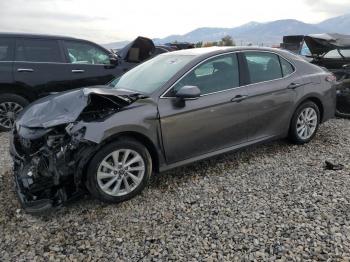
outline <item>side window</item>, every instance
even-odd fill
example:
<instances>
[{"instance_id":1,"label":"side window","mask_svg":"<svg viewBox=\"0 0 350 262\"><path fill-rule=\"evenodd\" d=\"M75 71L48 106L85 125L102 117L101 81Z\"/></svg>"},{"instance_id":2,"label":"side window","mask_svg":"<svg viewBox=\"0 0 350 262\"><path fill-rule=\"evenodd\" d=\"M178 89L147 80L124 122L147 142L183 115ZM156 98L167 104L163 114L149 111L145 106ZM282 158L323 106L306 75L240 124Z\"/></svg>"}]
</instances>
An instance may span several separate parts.
<instances>
[{"instance_id":1,"label":"side window","mask_svg":"<svg viewBox=\"0 0 350 262\"><path fill-rule=\"evenodd\" d=\"M301 49L300 54L300 55L305 56L310 56L312 55L310 50L306 43L304 42Z\"/></svg>"},{"instance_id":2,"label":"side window","mask_svg":"<svg viewBox=\"0 0 350 262\"><path fill-rule=\"evenodd\" d=\"M342 59L342 57L338 51L337 49L333 50L332 50L325 54L324 57L324 58L333 59Z\"/></svg>"},{"instance_id":3,"label":"side window","mask_svg":"<svg viewBox=\"0 0 350 262\"><path fill-rule=\"evenodd\" d=\"M54 40L34 39L23 39L18 41L16 49L16 61L40 62L63 62L59 46L58 41Z\"/></svg>"},{"instance_id":4,"label":"side window","mask_svg":"<svg viewBox=\"0 0 350 262\"><path fill-rule=\"evenodd\" d=\"M197 86L201 90L201 94L207 94L215 92L221 91L239 86L239 79L238 62L237 57L234 53L229 55L224 55L211 59L204 63L200 65L191 71L173 87L172 93L174 94L182 87L188 85Z\"/></svg>"},{"instance_id":5,"label":"side window","mask_svg":"<svg viewBox=\"0 0 350 262\"><path fill-rule=\"evenodd\" d=\"M8 39L4 38L6 39L0 39L0 61L13 61L13 45L14 41L12 39Z\"/></svg>"},{"instance_id":6,"label":"side window","mask_svg":"<svg viewBox=\"0 0 350 262\"><path fill-rule=\"evenodd\" d=\"M275 54L270 53L266 52L246 52L245 55L250 76L251 83L256 83L264 81L274 80L275 79L282 78L282 73L281 66L279 61L279 57Z\"/></svg>"},{"instance_id":7,"label":"side window","mask_svg":"<svg viewBox=\"0 0 350 262\"><path fill-rule=\"evenodd\" d=\"M65 41L65 45L68 53L69 61L70 63L79 64L110 64L109 54L103 50L91 44L83 42L71 41Z\"/></svg>"},{"instance_id":8,"label":"side window","mask_svg":"<svg viewBox=\"0 0 350 262\"><path fill-rule=\"evenodd\" d=\"M282 69L283 77L287 76L293 73L294 72L294 68L293 65L292 65L287 61L283 58L281 56L280 59Z\"/></svg>"}]
</instances>

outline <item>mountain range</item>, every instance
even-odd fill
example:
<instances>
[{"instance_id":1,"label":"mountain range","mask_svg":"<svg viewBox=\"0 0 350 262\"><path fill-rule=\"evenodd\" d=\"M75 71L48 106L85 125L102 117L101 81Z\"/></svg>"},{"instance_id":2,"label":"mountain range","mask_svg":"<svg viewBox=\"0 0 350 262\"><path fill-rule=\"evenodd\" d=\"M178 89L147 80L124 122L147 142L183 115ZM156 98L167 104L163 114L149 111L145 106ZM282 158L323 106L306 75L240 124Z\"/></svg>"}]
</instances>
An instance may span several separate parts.
<instances>
[{"instance_id":1,"label":"mountain range","mask_svg":"<svg viewBox=\"0 0 350 262\"><path fill-rule=\"evenodd\" d=\"M304 35L309 34L324 33L328 32L333 33L350 34L350 14L346 14L338 17L331 18L316 24L311 24L293 19L278 20L264 23L252 22L236 27L230 28L220 28L206 27L198 28L190 32L183 35L170 35L164 38L157 38L152 40L157 44L162 44L176 41L181 42L190 42L195 43L200 41L204 42L220 40L223 36L230 35L234 39L237 45L245 45L249 44L258 45L264 45L269 46L278 44L281 42L284 35L290 35L299 34ZM128 42L122 41L124 42L116 42L103 45L109 48L119 48L125 45Z\"/></svg>"}]
</instances>

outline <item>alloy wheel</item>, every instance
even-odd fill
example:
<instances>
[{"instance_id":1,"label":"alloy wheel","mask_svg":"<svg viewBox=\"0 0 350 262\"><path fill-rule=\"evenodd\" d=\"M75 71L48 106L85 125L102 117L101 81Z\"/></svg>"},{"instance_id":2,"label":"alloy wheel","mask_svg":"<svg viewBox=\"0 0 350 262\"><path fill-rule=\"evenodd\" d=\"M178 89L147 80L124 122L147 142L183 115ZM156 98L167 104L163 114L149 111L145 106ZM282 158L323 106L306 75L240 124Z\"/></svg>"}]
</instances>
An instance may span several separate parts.
<instances>
[{"instance_id":1,"label":"alloy wheel","mask_svg":"<svg viewBox=\"0 0 350 262\"><path fill-rule=\"evenodd\" d=\"M109 195L114 196L121 196L126 195L135 190L142 181L145 174L145 163L143 159L139 153L133 150L129 149L121 149L114 151L105 157L100 164L97 170L97 181L100 188L103 192Z\"/></svg>"},{"instance_id":2,"label":"alloy wheel","mask_svg":"<svg viewBox=\"0 0 350 262\"><path fill-rule=\"evenodd\" d=\"M305 107L300 113L297 120L297 126L296 124L297 133L300 138L304 140L306 140L313 136L316 130L318 122L318 117L317 113L315 109L311 107Z\"/></svg>"},{"instance_id":3,"label":"alloy wheel","mask_svg":"<svg viewBox=\"0 0 350 262\"><path fill-rule=\"evenodd\" d=\"M3 127L8 129L12 128L12 127L17 116L19 112L23 110L23 107L17 103L15 102L3 102L1 103L0 104L0 125Z\"/></svg>"}]
</instances>

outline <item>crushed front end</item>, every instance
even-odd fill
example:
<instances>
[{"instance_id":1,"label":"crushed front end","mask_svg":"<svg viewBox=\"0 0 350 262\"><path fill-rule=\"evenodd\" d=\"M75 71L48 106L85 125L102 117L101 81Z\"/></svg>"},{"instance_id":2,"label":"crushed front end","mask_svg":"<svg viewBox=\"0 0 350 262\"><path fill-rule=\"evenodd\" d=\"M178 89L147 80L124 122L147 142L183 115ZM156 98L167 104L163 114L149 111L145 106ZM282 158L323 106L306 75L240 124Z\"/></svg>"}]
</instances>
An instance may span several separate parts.
<instances>
[{"instance_id":1,"label":"crushed front end","mask_svg":"<svg viewBox=\"0 0 350 262\"><path fill-rule=\"evenodd\" d=\"M65 202L80 195L86 190L83 180L83 172L88 161L96 151L99 145L85 138L89 123L102 122L128 105L139 99L140 95L126 95L114 90L99 88L86 88L49 96L36 101L22 111L16 121L15 127L12 131L10 145L10 152L13 159L14 176L18 195L23 208L29 213L42 213L54 207L60 206Z\"/></svg>"},{"instance_id":2,"label":"crushed front end","mask_svg":"<svg viewBox=\"0 0 350 262\"><path fill-rule=\"evenodd\" d=\"M11 136L10 151L14 161L14 174L17 192L21 203L24 209L29 213L41 213L54 207L60 206L66 201L82 194L84 188L79 179L76 179L77 169L84 156L84 151L86 156L94 145L90 142L83 140L84 128L75 131L73 125L61 125L56 127L47 129L41 128L31 128L21 127L14 129Z\"/></svg>"}]
</instances>

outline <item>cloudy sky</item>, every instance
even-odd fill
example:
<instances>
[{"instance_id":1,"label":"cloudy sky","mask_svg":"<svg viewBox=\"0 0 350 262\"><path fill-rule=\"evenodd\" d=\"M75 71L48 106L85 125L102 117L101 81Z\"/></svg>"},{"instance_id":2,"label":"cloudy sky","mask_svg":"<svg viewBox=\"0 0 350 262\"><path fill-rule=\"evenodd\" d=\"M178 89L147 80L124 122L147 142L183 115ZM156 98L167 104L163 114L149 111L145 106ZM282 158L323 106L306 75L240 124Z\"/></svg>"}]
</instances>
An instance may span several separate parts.
<instances>
[{"instance_id":1,"label":"cloudy sky","mask_svg":"<svg viewBox=\"0 0 350 262\"><path fill-rule=\"evenodd\" d=\"M147 36L152 38L159 37L164 37L171 34L184 34L198 27L234 27L251 21L264 22L280 19L296 19L311 23L316 23L328 18L350 12L350 0L259 0L253 1L249 0L235 1L231 0L199 1L180 0L172 1L150 0L101 0L95 1L89 0L0 0L0 32L12 31L17 32L46 33L73 36L87 39L101 43L105 43L132 39L139 35Z\"/></svg>"}]
</instances>

